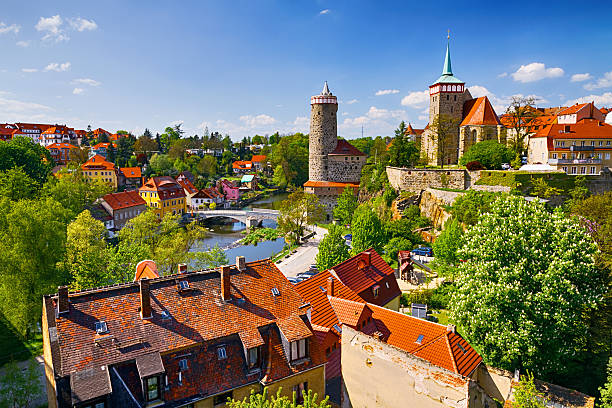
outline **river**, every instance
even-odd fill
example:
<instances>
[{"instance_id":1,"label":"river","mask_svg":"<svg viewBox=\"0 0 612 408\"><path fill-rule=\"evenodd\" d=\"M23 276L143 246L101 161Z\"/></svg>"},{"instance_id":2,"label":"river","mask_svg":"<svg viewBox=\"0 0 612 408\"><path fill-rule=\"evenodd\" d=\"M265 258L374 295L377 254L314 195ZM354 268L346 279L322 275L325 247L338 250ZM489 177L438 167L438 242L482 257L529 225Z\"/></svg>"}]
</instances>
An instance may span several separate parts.
<instances>
[{"instance_id":1,"label":"river","mask_svg":"<svg viewBox=\"0 0 612 408\"><path fill-rule=\"evenodd\" d=\"M246 228L245 224L240 222L230 222L222 224L216 224L208 226L209 235L194 246L191 251L202 251L217 245L223 249L230 263L235 261L236 256L244 256L247 262L267 258L282 250L285 244L283 237L273 241L262 242L255 245L237 245L236 242L245 236L243 232ZM248 208L278 209L281 201L287 198L288 194L282 193L265 198L251 203ZM264 227L276 228L276 222L268 220L263 222Z\"/></svg>"}]
</instances>

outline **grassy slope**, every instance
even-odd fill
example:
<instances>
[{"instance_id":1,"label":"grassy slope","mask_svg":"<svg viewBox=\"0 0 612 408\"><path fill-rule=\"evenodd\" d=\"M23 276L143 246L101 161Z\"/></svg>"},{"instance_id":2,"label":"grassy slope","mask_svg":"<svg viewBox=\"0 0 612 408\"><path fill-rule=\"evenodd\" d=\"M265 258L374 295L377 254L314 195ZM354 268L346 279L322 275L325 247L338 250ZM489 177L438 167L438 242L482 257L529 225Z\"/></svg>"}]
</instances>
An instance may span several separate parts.
<instances>
[{"instance_id":1,"label":"grassy slope","mask_svg":"<svg viewBox=\"0 0 612 408\"><path fill-rule=\"evenodd\" d=\"M0 314L0 367L11 360L22 361L34 356L42 354L42 337L39 333L31 340L25 340L14 331L8 321Z\"/></svg>"}]
</instances>

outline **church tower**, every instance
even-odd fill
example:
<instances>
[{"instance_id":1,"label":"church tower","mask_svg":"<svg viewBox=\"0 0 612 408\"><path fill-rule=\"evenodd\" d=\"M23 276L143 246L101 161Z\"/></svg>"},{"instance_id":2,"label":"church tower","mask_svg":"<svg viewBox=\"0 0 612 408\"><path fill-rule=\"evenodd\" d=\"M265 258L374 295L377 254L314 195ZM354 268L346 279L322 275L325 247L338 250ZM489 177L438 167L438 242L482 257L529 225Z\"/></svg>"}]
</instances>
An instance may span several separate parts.
<instances>
[{"instance_id":1,"label":"church tower","mask_svg":"<svg viewBox=\"0 0 612 408\"><path fill-rule=\"evenodd\" d=\"M328 180L329 168L328 155L335 150L338 142L337 135L337 115L338 105L337 98L329 90L327 83L326 81L321 94L317 95L311 97L311 111L309 141L309 181L324 181Z\"/></svg>"},{"instance_id":2,"label":"church tower","mask_svg":"<svg viewBox=\"0 0 612 408\"><path fill-rule=\"evenodd\" d=\"M463 108L465 101L472 99L471 95L465 86L465 83L453 75L451 63L450 48L450 44L448 42L446 52L442 74L429 88L430 97L429 118L429 128L424 138L422 149L426 156L430 165L451 164L456 164L458 160L459 132L459 125L463 116ZM451 137L444 141L444 145L438 149L438 138L436 132L432 131L431 126L438 114L444 117L456 121L456 133L454 130Z\"/></svg>"}]
</instances>

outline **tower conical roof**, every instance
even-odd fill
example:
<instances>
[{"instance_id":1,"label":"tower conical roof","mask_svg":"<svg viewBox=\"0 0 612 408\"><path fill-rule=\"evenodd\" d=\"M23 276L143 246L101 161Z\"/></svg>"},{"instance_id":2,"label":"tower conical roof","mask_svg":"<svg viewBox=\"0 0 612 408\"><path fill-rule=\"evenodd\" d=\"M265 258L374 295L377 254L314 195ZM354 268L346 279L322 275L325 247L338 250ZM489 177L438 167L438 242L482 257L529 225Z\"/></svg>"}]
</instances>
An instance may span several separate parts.
<instances>
[{"instance_id":1,"label":"tower conical roof","mask_svg":"<svg viewBox=\"0 0 612 408\"><path fill-rule=\"evenodd\" d=\"M447 43L446 53L442 75L452 75L451 60L450 54L449 43Z\"/></svg>"},{"instance_id":2,"label":"tower conical roof","mask_svg":"<svg viewBox=\"0 0 612 408\"><path fill-rule=\"evenodd\" d=\"M328 85L326 80L324 83L323 91L322 89L321 95L332 95L332 94L329 90Z\"/></svg>"},{"instance_id":3,"label":"tower conical roof","mask_svg":"<svg viewBox=\"0 0 612 408\"><path fill-rule=\"evenodd\" d=\"M447 46L442 74L434 84L442 83L451 84L463 84L463 81L454 76L452 72L450 50L450 44L451 43L447 42Z\"/></svg>"}]
</instances>

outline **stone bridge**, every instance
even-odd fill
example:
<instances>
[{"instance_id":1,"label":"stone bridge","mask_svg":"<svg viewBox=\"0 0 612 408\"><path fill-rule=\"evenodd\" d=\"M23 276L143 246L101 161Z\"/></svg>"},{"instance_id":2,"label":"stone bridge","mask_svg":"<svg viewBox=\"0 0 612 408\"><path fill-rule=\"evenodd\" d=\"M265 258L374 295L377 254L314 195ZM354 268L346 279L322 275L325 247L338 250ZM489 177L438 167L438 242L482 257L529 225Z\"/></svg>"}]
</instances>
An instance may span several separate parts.
<instances>
[{"instance_id":1,"label":"stone bridge","mask_svg":"<svg viewBox=\"0 0 612 408\"><path fill-rule=\"evenodd\" d=\"M248 228L256 226L264 220L276 220L280 211L276 210L254 208L250 210L205 210L193 211L193 215L199 220L221 217L228 218L244 223Z\"/></svg>"}]
</instances>

